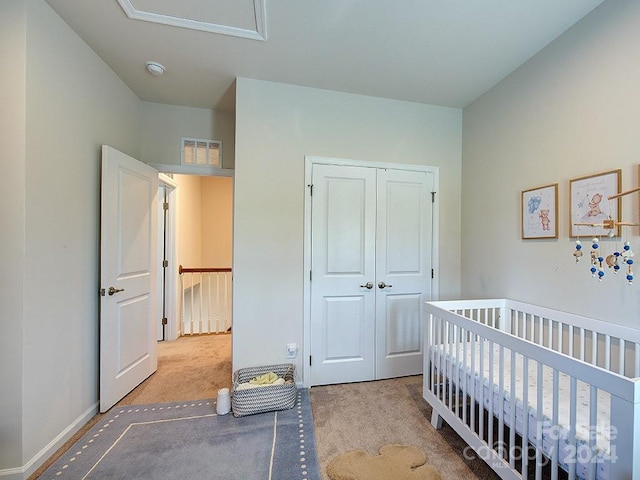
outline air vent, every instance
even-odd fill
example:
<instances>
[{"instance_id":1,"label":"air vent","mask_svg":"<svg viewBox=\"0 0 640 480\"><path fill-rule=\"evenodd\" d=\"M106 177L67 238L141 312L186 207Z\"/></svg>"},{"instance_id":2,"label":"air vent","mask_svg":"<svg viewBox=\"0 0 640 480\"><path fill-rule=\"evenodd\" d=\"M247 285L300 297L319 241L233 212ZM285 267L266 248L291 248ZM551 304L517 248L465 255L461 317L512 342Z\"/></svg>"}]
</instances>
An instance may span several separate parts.
<instances>
[{"instance_id":1,"label":"air vent","mask_svg":"<svg viewBox=\"0 0 640 480\"><path fill-rule=\"evenodd\" d=\"M182 137L181 158L182 165L196 165L211 166L221 168L222 162L222 142L215 140L207 140Z\"/></svg>"}]
</instances>

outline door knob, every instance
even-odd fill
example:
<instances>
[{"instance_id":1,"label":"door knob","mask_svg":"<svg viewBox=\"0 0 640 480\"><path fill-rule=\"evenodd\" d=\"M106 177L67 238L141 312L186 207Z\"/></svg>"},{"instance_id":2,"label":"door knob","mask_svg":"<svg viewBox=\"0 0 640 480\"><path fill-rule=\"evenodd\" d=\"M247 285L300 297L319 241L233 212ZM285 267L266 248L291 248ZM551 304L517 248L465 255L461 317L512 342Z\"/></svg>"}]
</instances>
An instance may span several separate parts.
<instances>
[{"instance_id":1,"label":"door knob","mask_svg":"<svg viewBox=\"0 0 640 480\"><path fill-rule=\"evenodd\" d=\"M362 288L372 289L373 287L373 283L371 282L367 282L366 284L362 285L359 286Z\"/></svg>"},{"instance_id":2,"label":"door knob","mask_svg":"<svg viewBox=\"0 0 640 480\"><path fill-rule=\"evenodd\" d=\"M384 284L386 283L382 281L378 283L378 287L381 289L384 289L386 287L392 287L392 285L390 284Z\"/></svg>"},{"instance_id":3,"label":"door knob","mask_svg":"<svg viewBox=\"0 0 640 480\"><path fill-rule=\"evenodd\" d=\"M124 289L118 289L111 286L108 290L108 295L111 296L115 294L116 293L124 291Z\"/></svg>"}]
</instances>

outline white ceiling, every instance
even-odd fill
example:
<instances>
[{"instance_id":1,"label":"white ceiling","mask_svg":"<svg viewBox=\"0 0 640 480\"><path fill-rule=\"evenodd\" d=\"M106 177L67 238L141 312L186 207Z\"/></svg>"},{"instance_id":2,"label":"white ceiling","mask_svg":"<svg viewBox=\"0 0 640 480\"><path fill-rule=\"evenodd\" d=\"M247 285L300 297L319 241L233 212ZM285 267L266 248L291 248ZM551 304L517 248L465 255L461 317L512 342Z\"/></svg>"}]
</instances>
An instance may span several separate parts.
<instances>
[{"instance_id":1,"label":"white ceiling","mask_svg":"<svg viewBox=\"0 0 640 480\"><path fill-rule=\"evenodd\" d=\"M237 76L366 95L453 107L464 107L497 83L600 4L601 0L94 0L47 0L47 2L143 101L228 110L234 110L234 80ZM163 77L154 77L144 70L148 59L162 63L167 69ZM182 22L200 30L173 25Z\"/></svg>"}]
</instances>

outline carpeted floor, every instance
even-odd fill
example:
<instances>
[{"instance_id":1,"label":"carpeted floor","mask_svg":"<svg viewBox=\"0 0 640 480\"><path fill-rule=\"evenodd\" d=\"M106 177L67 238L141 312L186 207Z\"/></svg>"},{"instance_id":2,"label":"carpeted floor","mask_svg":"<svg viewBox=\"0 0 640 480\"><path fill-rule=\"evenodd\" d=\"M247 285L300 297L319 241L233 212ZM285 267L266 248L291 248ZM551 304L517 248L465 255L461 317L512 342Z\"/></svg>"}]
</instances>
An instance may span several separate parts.
<instances>
[{"instance_id":1,"label":"carpeted floor","mask_svg":"<svg viewBox=\"0 0 640 480\"><path fill-rule=\"evenodd\" d=\"M480 459L467 460L464 455L466 444L446 423L441 430L435 430L430 423L431 408L422 397L422 375L386 380L315 387L311 387L311 397L319 461L324 480L328 480L325 467L338 455L353 450L364 450L371 455L377 455L380 447L386 444L406 444L418 447L426 454L427 464L432 465L439 471L443 479L463 480L500 478Z\"/></svg>"},{"instance_id":2,"label":"carpeted floor","mask_svg":"<svg viewBox=\"0 0 640 480\"><path fill-rule=\"evenodd\" d=\"M466 444L446 425L437 432L430 424L431 408L422 397L422 376L415 376L396 379L338 385L311 387L310 394L316 433L318 456L323 480L327 480L326 467L331 460L341 453L361 449L375 455L381 445L393 443L409 444L422 448L427 457L427 462L435 466L445 479L459 480L468 479L495 479L499 478L481 459L467 460L463 455ZM186 401L214 398L218 389L231 386L231 335L207 335L181 338L172 342L161 342L158 346L158 371L118 403L117 406ZM28 479L35 480L78 439L105 416L98 414Z\"/></svg>"},{"instance_id":3,"label":"carpeted floor","mask_svg":"<svg viewBox=\"0 0 640 480\"><path fill-rule=\"evenodd\" d=\"M216 415L216 401L208 400L113 407L101 422L97 424L41 476L42 480L108 480L172 480L176 479L209 480L285 479L294 480L321 480L317 462L314 431L308 389L298 389L293 409L244 416L238 419L232 415Z\"/></svg>"},{"instance_id":4,"label":"carpeted floor","mask_svg":"<svg viewBox=\"0 0 640 480\"><path fill-rule=\"evenodd\" d=\"M158 370L118 403L118 405L136 405L213 398L217 397L217 390L221 388L230 388L232 381L231 350L231 334L221 334L219 335L184 336L172 341L158 343Z\"/></svg>"},{"instance_id":5,"label":"carpeted floor","mask_svg":"<svg viewBox=\"0 0 640 480\"><path fill-rule=\"evenodd\" d=\"M174 341L158 342L158 370L135 389L116 404L115 408L121 406L140 405L216 398L218 389L231 387L232 380L231 357L231 334L211 335L183 336ZM81 437L105 417L106 414L98 414L85 425L39 468L27 480L36 480Z\"/></svg>"}]
</instances>

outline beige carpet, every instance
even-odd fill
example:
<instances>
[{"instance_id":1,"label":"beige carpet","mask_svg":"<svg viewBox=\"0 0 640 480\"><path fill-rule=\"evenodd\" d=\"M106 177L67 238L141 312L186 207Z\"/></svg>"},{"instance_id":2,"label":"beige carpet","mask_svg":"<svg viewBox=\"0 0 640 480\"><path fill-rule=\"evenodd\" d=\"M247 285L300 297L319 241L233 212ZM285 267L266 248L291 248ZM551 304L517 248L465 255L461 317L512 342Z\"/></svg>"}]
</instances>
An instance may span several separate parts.
<instances>
[{"instance_id":1,"label":"beige carpet","mask_svg":"<svg viewBox=\"0 0 640 480\"><path fill-rule=\"evenodd\" d=\"M380 447L386 444L402 444L415 446L425 453L427 464L432 465L439 471L443 479L461 480L472 479L499 479L497 475L480 459L466 460L463 455L466 444L452 429L445 425L441 430L436 431L430 424L431 408L422 397L422 375L388 380L316 387L310 389L320 467L323 474L323 480L329 480L326 470L330 462L341 454L355 450L363 450L370 455L377 455Z\"/></svg>"},{"instance_id":2,"label":"beige carpet","mask_svg":"<svg viewBox=\"0 0 640 480\"><path fill-rule=\"evenodd\" d=\"M231 359L231 334L184 336L174 341L158 342L158 370L115 405L139 405L214 398L220 388L230 388L232 382ZM92 427L103 418L105 414L97 414L38 469L27 480L35 480L57 459Z\"/></svg>"},{"instance_id":3,"label":"beige carpet","mask_svg":"<svg viewBox=\"0 0 640 480\"><path fill-rule=\"evenodd\" d=\"M414 446L393 444L381 446L378 455L371 456L363 450L358 450L342 454L333 459L327 468L327 473L331 480L442 480L441 476L433 466L426 464L426 456L422 450Z\"/></svg>"},{"instance_id":4,"label":"beige carpet","mask_svg":"<svg viewBox=\"0 0 640 480\"><path fill-rule=\"evenodd\" d=\"M219 388L230 388L232 381L231 352L231 334L221 334L219 335L183 336L176 340L158 343L158 370L118 403L118 405L135 405L215 398Z\"/></svg>"},{"instance_id":5,"label":"beige carpet","mask_svg":"<svg viewBox=\"0 0 640 480\"><path fill-rule=\"evenodd\" d=\"M340 454L356 450L364 450L370 455L377 455L380 447L386 444L403 444L416 446L425 453L427 464L433 465L445 480L486 479L498 479L497 475L489 469L482 460L464 460L462 453L466 445L448 426L436 432L430 425L430 407L422 397L422 376L414 376L397 379L329 386L314 387L310 390L319 460L324 480L328 480L326 469L329 463ZM135 405L214 398L218 389L231 386L231 335L207 335L184 337L172 342L158 343L158 371L120 401L117 405ZM79 438L104 416L98 414L28 479L34 480Z\"/></svg>"}]
</instances>

